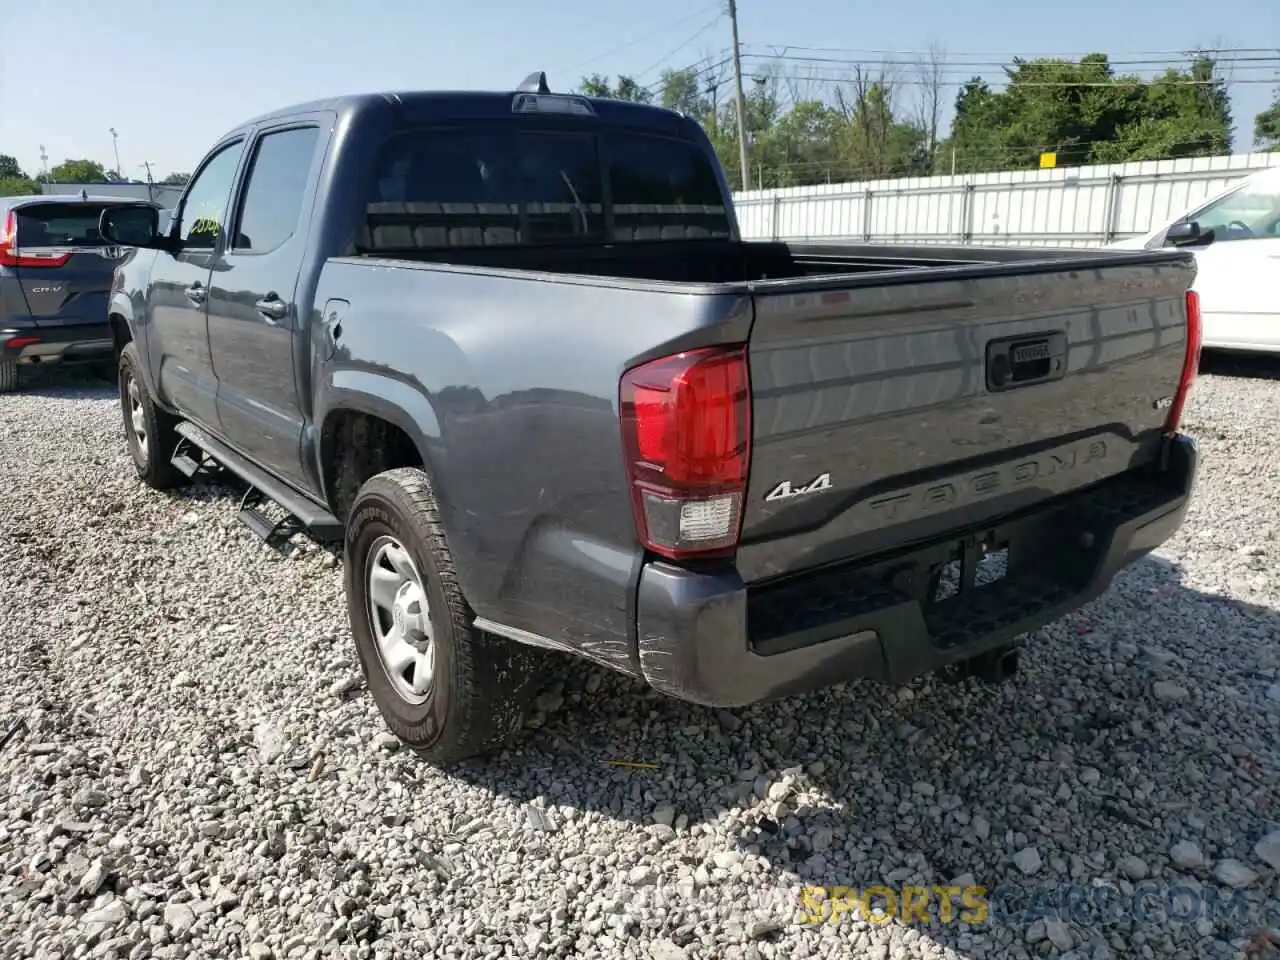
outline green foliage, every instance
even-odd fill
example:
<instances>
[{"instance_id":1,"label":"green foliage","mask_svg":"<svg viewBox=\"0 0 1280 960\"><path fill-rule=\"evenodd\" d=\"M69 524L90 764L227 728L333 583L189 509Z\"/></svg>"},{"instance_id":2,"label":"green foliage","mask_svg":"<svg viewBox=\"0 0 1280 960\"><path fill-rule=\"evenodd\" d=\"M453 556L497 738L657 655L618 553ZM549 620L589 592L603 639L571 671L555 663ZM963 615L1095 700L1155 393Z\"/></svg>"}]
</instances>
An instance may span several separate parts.
<instances>
[{"instance_id":1,"label":"green foliage","mask_svg":"<svg viewBox=\"0 0 1280 960\"><path fill-rule=\"evenodd\" d=\"M1280 150L1280 92L1278 92L1272 104L1256 115L1254 122L1254 145L1265 151L1271 151Z\"/></svg>"},{"instance_id":2,"label":"green foliage","mask_svg":"<svg viewBox=\"0 0 1280 960\"><path fill-rule=\"evenodd\" d=\"M638 84L635 79L624 75L619 76L616 84L611 87L609 77L594 73L591 77L583 78L579 91L589 96L615 99L641 103L650 103L653 99L652 92Z\"/></svg>"},{"instance_id":3,"label":"green foliage","mask_svg":"<svg viewBox=\"0 0 1280 960\"><path fill-rule=\"evenodd\" d=\"M1105 55L1091 54L1078 62L1050 59L1016 61L1006 72L1009 82L1004 90L995 93L982 81L972 79L959 93L951 139L934 162L938 172L950 172L952 148L956 152L956 173L1037 167L1041 153L1056 152L1058 167L1220 154L1230 151L1231 118L1228 94L1211 58L1197 57L1185 71L1170 70L1150 82L1131 75L1115 75Z\"/></svg>"},{"instance_id":4,"label":"green foliage","mask_svg":"<svg viewBox=\"0 0 1280 960\"><path fill-rule=\"evenodd\" d=\"M0 153L0 197L39 195L41 191L39 183L27 176L13 156Z\"/></svg>"},{"instance_id":5,"label":"green foliage","mask_svg":"<svg viewBox=\"0 0 1280 960\"><path fill-rule=\"evenodd\" d=\"M37 195L41 193L40 185L35 181L24 176L0 176L0 197L7 197Z\"/></svg>"},{"instance_id":6,"label":"green foliage","mask_svg":"<svg viewBox=\"0 0 1280 960\"><path fill-rule=\"evenodd\" d=\"M184 186L189 182L191 175L187 172L175 172L168 175L160 182L161 185L179 186Z\"/></svg>"},{"instance_id":7,"label":"green foliage","mask_svg":"<svg viewBox=\"0 0 1280 960\"><path fill-rule=\"evenodd\" d=\"M99 183L107 181L107 172L101 164L87 159L69 159L49 170L49 176L52 181L60 183Z\"/></svg>"},{"instance_id":8,"label":"green foliage","mask_svg":"<svg viewBox=\"0 0 1280 960\"><path fill-rule=\"evenodd\" d=\"M1211 56L1195 54L1185 68L1150 79L1115 73L1105 54L1091 54L1077 61L1057 59L1014 60L1005 70L1007 80L998 91L978 77L966 82L958 92L949 137L939 137L939 94L946 80L937 51L915 80L854 67L844 83L822 78L819 96L800 92L805 80L770 71L746 81L746 120L751 187L778 187L948 173L968 173L1039 167L1041 153L1057 153L1057 167L1229 153L1231 118L1228 91ZM648 89L628 76L583 78L582 93L663 105L683 112L701 123L714 145L734 189L741 189L735 103L730 82L694 68L666 72ZM1280 98L1255 121L1258 143L1280 148Z\"/></svg>"}]
</instances>

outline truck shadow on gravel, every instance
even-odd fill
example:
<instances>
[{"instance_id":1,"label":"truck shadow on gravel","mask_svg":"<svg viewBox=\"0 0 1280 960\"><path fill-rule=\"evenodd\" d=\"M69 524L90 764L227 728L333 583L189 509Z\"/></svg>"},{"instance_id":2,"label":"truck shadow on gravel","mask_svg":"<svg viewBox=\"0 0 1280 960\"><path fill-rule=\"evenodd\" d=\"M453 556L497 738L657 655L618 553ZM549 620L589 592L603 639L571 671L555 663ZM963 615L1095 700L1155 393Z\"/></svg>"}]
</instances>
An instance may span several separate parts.
<instances>
[{"instance_id":1,"label":"truck shadow on gravel","mask_svg":"<svg viewBox=\"0 0 1280 960\"><path fill-rule=\"evenodd\" d=\"M863 681L743 710L713 711L649 694L638 684L570 662L543 700L546 721L499 758L466 764L453 775L516 802L628 822L647 833L645 860L664 865L657 886L676 888L676 870L694 871L703 888L779 900L821 916L821 899L795 901L796 884L855 891L836 916L859 920L858 891L888 887L892 938L926 936L969 957L1043 955L1048 938L1062 950L1137 950L1139 932L1160 956L1172 913L1144 922L1089 913L1104 888L1133 910L1142 910L1135 884L1162 905L1189 881L1204 884L1208 927L1182 913L1177 943L1199 942L1208 957L1233 938L1253 936L1266 920L1267 869L1251 850L1280 817L1280 744L1274 734L1280 713L1276 652L1280 611L1190 589L1177 566L1150 556L1120 576L1107 596L1029 639L1019 674L999 688L925 678L900 691ZM984 887L990 917L974 927L937 921L938 894L926 893L935 919L903 923L903 887ZM1214 865L1229 857L1256 875L1237 891L1214 878ZM1178 841L1193 842L1206 858L1203 867L1174 866L1169 853ZM766 869L745 867L744 853L764 858ZM1029 931L1034 919L1063 919ZM1237 911L1212 914L1214 902Z\"/></svg>"},{"instance_id":2,"label":"truck shadow on gravel","mask_svg":"<svg viewBox=\"0 0 1280 960\"><path fill-rule=\"evenodd\" d=\"M63 400L108 400L118 398L118 388L114 379L90 366L77 364L64 366L56 365L43 366L37 365L21 367L18 391L8 396L33 396Z\"/></svg>"},{"instance_id":3,"label":"truck shadow on gravel","mask_svg":"<svg viewBox=\"0 0 1280 960\"><path fill-rule=\"evenodd\" d=\"M1208 350L1202 353L1199 369L1199 374L1248 379L1280 381L1280 357L1261 354L1243 354L1230 352Z\"/></svg>"}]
</instances>

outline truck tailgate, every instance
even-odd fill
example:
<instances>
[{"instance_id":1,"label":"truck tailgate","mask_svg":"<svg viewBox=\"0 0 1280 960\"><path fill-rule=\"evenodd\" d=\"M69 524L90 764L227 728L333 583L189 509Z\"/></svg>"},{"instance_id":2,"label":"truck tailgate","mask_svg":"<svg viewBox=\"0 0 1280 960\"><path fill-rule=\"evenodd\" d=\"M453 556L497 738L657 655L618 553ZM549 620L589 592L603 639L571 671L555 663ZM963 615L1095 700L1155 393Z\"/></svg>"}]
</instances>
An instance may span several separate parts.
<instances>
[{"instance_id":1,"label":"truck tailgate","mask_svg":"<svg viewBox=\"0 0 1280 960\"><path fill-rule=\"evenodd\" d=\"M1186 294L1195 274L1188 258L1105 254L1065 260L963 266L914 275L898 272L852 278L766 282L756 287L749 357L752 398L752 455L737 563L742 579L751 582L971 530L1002 516L1106 479L1158 456L1167 407L1179 384L1186 346Z\"/></svg>"}]
</instances>

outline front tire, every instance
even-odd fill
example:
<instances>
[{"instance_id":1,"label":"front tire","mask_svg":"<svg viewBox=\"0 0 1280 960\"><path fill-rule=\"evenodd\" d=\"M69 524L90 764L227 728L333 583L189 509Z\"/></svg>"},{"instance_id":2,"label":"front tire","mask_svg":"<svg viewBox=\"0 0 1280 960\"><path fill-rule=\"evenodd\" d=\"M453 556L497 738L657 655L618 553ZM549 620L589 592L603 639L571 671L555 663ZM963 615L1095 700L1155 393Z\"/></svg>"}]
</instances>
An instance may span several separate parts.
<instances>
[{"instance_id":1,"label":"front tire","mask_svg":"<svg viewBox=\"0 0 1280 960\"><path fill-rule=\"evenodd\" d=\"M362 486L351 506L346 523L344 577L350 625L368 688L390 731L432 764L444 767L499 747L521 728L536 685L542 658L538 652L473 629L470 609L459 588L429 478L422 469L400 468L376 475Z\"/></svg>"},{"instance_id":2,"label":"front tire","mask_svg":"<svg viewBox=\"0 0 1280 960\"><path fill-rule=\"evenodd\" d=\"M17 362L10 360L0 361L0 394L16 392L19 386L19 368Z\"/></svg>"},{"instance_id":3,"label":"front tire","mask_svg":"<svg viewBox=\"0 0 1280 960\"><path fill-rule=\"evenodd\" d=\"M185 478L173 465L171 460L178 436L176 432L177 420L170 414L156 407L139 373L140 365L136 345L132 341L123 348L118 365L118 385L128 449L139 478L148 486L157 490L166 490L180 485Z\"/></svg>"}]
</instances>

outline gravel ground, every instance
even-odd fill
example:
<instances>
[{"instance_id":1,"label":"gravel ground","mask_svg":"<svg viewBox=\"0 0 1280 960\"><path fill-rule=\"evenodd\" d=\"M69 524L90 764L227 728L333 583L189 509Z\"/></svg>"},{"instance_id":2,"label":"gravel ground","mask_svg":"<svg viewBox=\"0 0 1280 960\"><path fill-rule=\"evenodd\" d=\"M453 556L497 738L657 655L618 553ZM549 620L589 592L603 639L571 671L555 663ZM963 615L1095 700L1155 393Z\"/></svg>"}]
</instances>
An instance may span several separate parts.
<instances>
[{"instance_id":1,"label":"gravel ground","mask_svg":"<svg viewBox=\"0 0 1280 960\"><path fill-rule=\"evenodd\" d=\"M21 395L0 397L0 829L0 958L566 957L1121 957L1196 958L1276 955L1280 922L1280 643L1280 433L1280 378L1266 365L1244 370L1210 368L1187 416L1202 445L1205 469L1185 531L1086 610L1032 637L1019 677L998 689L925 680L896 692L862 683L739 712L709 711L652 696L631 682L568 664L540 701L544 719L518 750L445 776L396 747L363 688L345 622L338 560L309 543L284 557L263 548L235 521L236 491L218 486L167 496L140 489L128 463L112 391L48 374ZM928 921L875 898L869 914L834 890L832 908L805 886L947 886L988 888L988 913L941 912L934 891Z\"/></svg>"}]
</instances>

